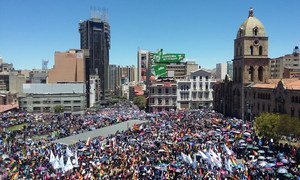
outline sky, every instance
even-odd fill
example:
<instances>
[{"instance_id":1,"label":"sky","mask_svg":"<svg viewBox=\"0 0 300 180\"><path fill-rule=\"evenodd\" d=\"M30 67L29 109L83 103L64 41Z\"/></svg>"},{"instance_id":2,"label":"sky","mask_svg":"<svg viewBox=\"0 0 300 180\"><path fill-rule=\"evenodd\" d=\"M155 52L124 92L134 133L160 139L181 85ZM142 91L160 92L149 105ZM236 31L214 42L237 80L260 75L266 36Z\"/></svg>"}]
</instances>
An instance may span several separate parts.
<instances>
[{"instance_id":1,"label":"sky","mask_svg":"<svg viewBox=\"0 0 300 180\"><path fill-rule=\"evenodd\" d=\"M110 64L125 65L137 65L137 48L155 51L161 48L167 53L185 53L188 60L194 60L204 68L215 68L216 63L223 63L233 59L233 42L239 27L248 16L249 7L253 7L255 16L264 24L269 40L269 57L272 58L291 53L294 47L300 45L300 0L273 1L249 0L211 0L207 1L191 0L77 0L0 0L0 55L5 62L12 63L16 69L41 69L43 59L49 59L48 68L52 68L54 61L54 52L80 48L80 38L78 28L79 22L90 18L90 7L107 8L111 32Z\"/></svg>"}]
</instances>

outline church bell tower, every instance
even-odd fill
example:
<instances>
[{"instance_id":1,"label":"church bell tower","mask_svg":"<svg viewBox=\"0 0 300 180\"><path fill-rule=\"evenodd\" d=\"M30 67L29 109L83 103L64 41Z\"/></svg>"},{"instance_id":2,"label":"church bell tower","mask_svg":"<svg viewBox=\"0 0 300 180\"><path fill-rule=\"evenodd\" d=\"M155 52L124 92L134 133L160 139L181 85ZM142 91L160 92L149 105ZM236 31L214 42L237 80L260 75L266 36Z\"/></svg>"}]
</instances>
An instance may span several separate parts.
<instances>
[{"instance_id":1,"label":"church bell tower","mask_svg":"<svg viewBox=\"0 0 300 180\"><path fill-rule=\"evenodd\" d=\"M268 46L268 38L264 27L262 23L255 16L254 18L254 13L252 8L250 8L248 17L242 24L239 28L237 34L236 38L234 41L234 51L233 70L234 76L233 74L233 79L235 84L241 84L241 83L245 85L253 83L266 83L269 79L269 69Z\"/></svg>"}]
</instances>

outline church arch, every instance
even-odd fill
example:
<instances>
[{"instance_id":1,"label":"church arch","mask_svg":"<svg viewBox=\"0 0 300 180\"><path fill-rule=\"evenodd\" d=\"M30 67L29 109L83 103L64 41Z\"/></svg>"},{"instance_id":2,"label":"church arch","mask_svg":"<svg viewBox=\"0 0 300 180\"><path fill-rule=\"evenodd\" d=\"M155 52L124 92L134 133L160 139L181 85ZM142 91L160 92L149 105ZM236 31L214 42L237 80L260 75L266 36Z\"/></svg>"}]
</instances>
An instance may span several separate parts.
<instances>
[{"instance_id":1,"label":"church arch","mask_svg":"<svg viewBox=\"0 0 300 180\"><path fill-rule=\"evenodd\" d=\"M250 55L253 55L253 46L250 46Z\"/></svg>"},{"instance_id":2,"label":"church arch","mask_svg":"<svg viewBox=\"0 0 300 180\"><path fill-rule=\"evenodd\" d=\"M262 55L263 54L263 50L262 46L259 46L259 55Z\"/></svg>"},{"instance_id":3,"label":"church arch","mask_svg":"<svg viewBox=\"0 0 300 180\"><path fill-rule=\"evenodd\" d=\"M263 72L264 70L262 66L261 65L258 69L258 77L259 81L263 81Z\"/></svg>"},{"instance_id":4,"label":"church arch","mask_svg":"<svg viewBox=\"0 0 300 180\"><path fill-rule=\"evenodd\" d=\"M250 66L249 71L249 75L248 80L250 81L254 81L254 67L252 66Z\"/></svg>"}]
</instances>

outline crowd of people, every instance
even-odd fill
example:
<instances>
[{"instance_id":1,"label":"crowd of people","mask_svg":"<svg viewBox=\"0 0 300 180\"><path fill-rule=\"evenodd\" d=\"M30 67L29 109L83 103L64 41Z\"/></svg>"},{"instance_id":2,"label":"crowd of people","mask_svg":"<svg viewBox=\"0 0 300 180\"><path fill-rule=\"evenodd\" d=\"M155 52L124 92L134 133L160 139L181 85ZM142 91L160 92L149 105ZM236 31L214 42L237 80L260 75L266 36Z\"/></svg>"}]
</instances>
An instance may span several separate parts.
<instances>
[{"instance_id":1,"label":"crowd of people","mask_svg":"<svg viewBox=\"0 0 300 180\"><path fill-rule=\"evenodd\" d=\"M35 179L153 179L270 179L296 179L300 177L300 148L285 144L281 144L275 140L262 137L257 137L251 123L233 118L226 118L216 112L208 110L186 111L174 111L146 114L135 109L131 111L129 107L119 106L115 109L110 111L106 110L97 113L79 117L81 123L73 123L73 119L58 119L49 125L57 123L61 125L59 129L63 129L67 133L62 136L73 134L66 130L81 124L85 124L87 128L98 123L97 117L102 117L102 121L117 119L125 120L138 117L147 120L144 124L136 125L126 131L118 132L105 138L99 137L78 142L69 146L62 144L54 143L48 139L40 139L22 142L12 140L10 151L5 151L3 140L0 146L3 155L0 159L0 166L2 178ZM125 113L127 108L131 113ZM76 133L82 131L77 129ZM101 125L94 128L101 128ZM68 121L63 123L58 121Z\"/></svg>"},{"instance_id":2,"label":"crowd of people","mask_svg":"<svg viewBox=\"0 0 300 180\"><path fill-rule=\"evenodd\" d=\"M131 119L139 119L145 116L144 112L139 111L138 107L129 103L122 103L108 108L104 108L94 112L89 111L84 114L53 114L49 113L45 114L19 113L9 113L3 114L0 118L0 126L4 129L11 125L24 124L24 125L20 130L12 131L8 131L4 138L12 139L19 138L23 139L35 137L36 135L44 137L48 140L52 140L61 138L96 129L100 128Z\"/></svg>"}]
</instances>

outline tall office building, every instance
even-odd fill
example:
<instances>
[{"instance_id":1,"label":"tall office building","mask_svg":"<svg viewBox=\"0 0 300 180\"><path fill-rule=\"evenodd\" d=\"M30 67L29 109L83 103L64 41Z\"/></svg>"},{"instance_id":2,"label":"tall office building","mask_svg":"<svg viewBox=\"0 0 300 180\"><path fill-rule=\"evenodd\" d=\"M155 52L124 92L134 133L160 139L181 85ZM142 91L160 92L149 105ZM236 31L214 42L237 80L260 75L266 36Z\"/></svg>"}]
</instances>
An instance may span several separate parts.
<instances>
[{"instance_id":1,"label":"tall office building","mask_svg":"<svg viewBox=\"0 0 300 180\"><path fill-rule=\"evenodd\" d=\"M270 78L274 79L289 78L296 78L300 77L300 51L298 46L296 46L291 54L287 54L283 56L276 58L271 59L270 62Z\"/></svg>"},{"instance_id":2,"label":"tall office building","mask_svg":"<svg viewBox=\"0 0 300 180\"><path fill-rule=\"evenodd\" d=\"M86 70L88 75L93 75L98 74L100 79L100 87L102 92L101 95L101 99L104 100L105 92L108 88L108 74L109 60L110 38L110 26L105 17L97 17L95 16L90 19L82 22L79 24L79 28L81 43L81 49L89 49L89 59L86 63Z\"/></svg>"},{"instance_id":3,"label":"tall office building","mask_svg":"<svg viewBox=\"0 0 300 180\"><path fill-rule=\"evenodd\" d=\"M137 57L137 81L145 81L146 79L146 74L147 74L150 52L151 51L145 50L138 50Z\"/></svg>"},{"instance_id":4,"label":"tall office building","mask_svg":"<svg viewBox=\"0 0 300 180\"><path fill-rule=\"evenodd\" d=\"M216 65L216 79L217 81L221 81L224 80L227 73L227 64L223 63L219 63L217 64Z\"/></svg>"},{"instance_id":5,"label":"tall office building","mask_svg":"<svg viewBox=\"0 0 300 180\"><path fill-rule=\"evenodd\" d=\"M53 68L54 69L49 70L48 77L48 83L71 83L80 82L85 83L87 79L86 80L85 73L85 64L84 51L82 50L71 49L71 50L64 52L55 52L55 64Z\"/></svg>"},{"instance_id":6,"label":"tall office building","mask_svg":"<svg viewBox=\"0 0 300 180\"><path fill-rule=\"evenodd\" d=\"M227 76L228 74L230 78L233 78L233 63L234 62L230 61L225 62L227 63Z\"/></svg>"}]
</instances>

